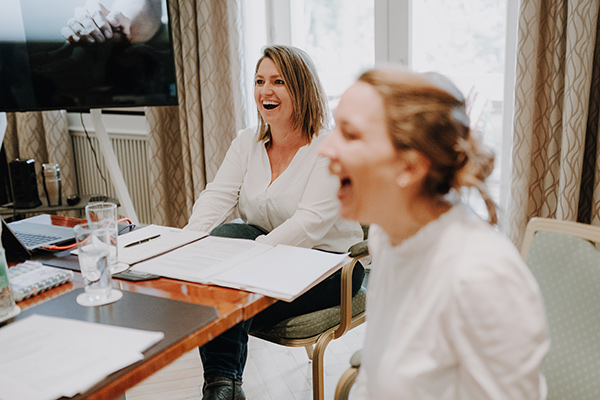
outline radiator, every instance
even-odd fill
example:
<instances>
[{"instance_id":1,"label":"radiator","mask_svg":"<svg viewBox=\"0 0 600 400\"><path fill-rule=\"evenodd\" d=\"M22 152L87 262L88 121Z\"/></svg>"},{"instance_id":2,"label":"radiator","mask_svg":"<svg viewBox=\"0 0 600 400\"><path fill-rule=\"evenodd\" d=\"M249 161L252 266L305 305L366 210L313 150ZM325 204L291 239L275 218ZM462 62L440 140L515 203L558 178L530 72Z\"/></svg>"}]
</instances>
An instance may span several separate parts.
<instances>
[{"instance_id":1,"label":"radiator","mask_svg":"<svg viewBox=\"0 0 600 400\"><path fill-rule=\"evenodd\" d=\"M152 224L149 175L147 141L147 137L142 135L129 135L127 136L114 137L110 139L136 212L141 224ZM116 192L111 182L110 174L107 168L96 137L90 132L91 143L96 152L99 167L108 184L108 192L96 165L94 155L89 142L83 133L71 131L79 190L81 195L106 195L113 198L117 198Z\"/></svg>"}]
</instances>

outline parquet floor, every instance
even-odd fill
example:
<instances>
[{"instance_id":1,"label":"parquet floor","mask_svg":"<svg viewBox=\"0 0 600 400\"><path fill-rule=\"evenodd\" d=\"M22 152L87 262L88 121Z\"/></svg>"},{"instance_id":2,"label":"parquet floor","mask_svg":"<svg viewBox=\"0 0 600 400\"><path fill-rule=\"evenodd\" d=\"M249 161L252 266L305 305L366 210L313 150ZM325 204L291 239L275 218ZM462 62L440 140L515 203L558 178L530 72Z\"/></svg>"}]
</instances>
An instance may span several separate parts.
<instances>
[{"instance_id":1,"label":"parquet floor","mask_svg":"<svg viewBox=\"0 0 600 400\"><path fill-rule=\"evenodd\" d=\"M243 387L249 400L312 400L311 377L312 366L308 359L304 348L291 348L270 343L250 336L248 361L246 367ZM201 400L202 376L202 367L196 348L127 392L126 400ZM333 400L336 385L343 372L348 368L351 355L362 346L367 324L363 324L337 340L330 342L325 353L325 400Z\"/></svg>"}]
</instances>

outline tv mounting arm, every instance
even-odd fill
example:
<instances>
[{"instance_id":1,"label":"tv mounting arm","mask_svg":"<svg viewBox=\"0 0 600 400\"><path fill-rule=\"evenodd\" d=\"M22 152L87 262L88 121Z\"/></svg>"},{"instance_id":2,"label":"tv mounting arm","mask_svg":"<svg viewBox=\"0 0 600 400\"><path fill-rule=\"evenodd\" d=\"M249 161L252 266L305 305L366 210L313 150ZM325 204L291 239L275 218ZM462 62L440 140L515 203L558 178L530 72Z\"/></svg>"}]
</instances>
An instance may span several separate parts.
<instances>
[{"instance_id":1,"label":"tv mounting arm","mask_svg":"<svg viewBox=\"0 0 600 400\"><path fill-rule=\"evenodd\" d=\"M115 188L120 205L124 208L126 215L135 225L139 225L139 221L129 192L123 177L122 171L120 167L112 146L107 132L103 122L100 109L90 109L90 115L95 131L98 142L111 177L112 182Z\"/></svg>"}]
</instances>

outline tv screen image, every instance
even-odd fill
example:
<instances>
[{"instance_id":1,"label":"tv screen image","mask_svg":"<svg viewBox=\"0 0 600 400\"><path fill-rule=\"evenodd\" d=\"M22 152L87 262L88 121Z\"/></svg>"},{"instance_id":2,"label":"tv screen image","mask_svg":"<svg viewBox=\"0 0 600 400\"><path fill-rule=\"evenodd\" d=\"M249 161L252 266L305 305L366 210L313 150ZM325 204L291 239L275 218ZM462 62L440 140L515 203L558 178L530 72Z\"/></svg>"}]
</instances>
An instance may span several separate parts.
<instances>
[{"instance_id":1,"label":"tv screen image","mask_svg":"<svg viewBox=\"0 0 600 400\"><path fill-rule=\"evenodd\" d=\"M118 30L114 30L112 38L100 43L69 43L60 32L73 16L75 8L84 6L86 0L2 0L3 6L0 15L0 111L27 111L61 109L81 111L96 108L170 105L177 105L177 93L173 49L166 0L153 0L162 2L162 16L159 30L152 38L143 43L130 43L126 36ZM109 7L112 0L108 0L104 3Z\"/></svg>"}]
</instances>

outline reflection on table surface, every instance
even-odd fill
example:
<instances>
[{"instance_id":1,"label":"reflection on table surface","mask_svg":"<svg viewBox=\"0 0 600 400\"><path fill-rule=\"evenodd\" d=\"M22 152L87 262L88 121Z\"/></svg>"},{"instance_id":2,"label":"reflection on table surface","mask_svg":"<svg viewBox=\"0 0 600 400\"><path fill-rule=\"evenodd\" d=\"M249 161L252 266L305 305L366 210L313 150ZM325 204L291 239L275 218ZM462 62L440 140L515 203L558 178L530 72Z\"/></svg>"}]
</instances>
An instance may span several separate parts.
<instances>
[{"instance_id":1,"label":"reflection on table surface","mask_svg":"<svg viewBox=\"0 0 600 400\"><path fill-rule=\"evenodd\" d=\"M194 348L203 345L234 325L253 316L277 301L265 296L240 290L163 278L153 280L134 282L121 280L114 278L113 287L122 290L192 303L213 306L218 310L219 317L190 336L163 352L141 362L130 368L114 373L87 393L81 394L74 398L98 399L116 398L122 395L127 390ZM18 303L22 311L43 303L48 300L84 286L83 280L80 273L76 272L72 281ZM63 225L82 222L72 218L54 217L53 224Z\"/></svg>"}]
</instances>

